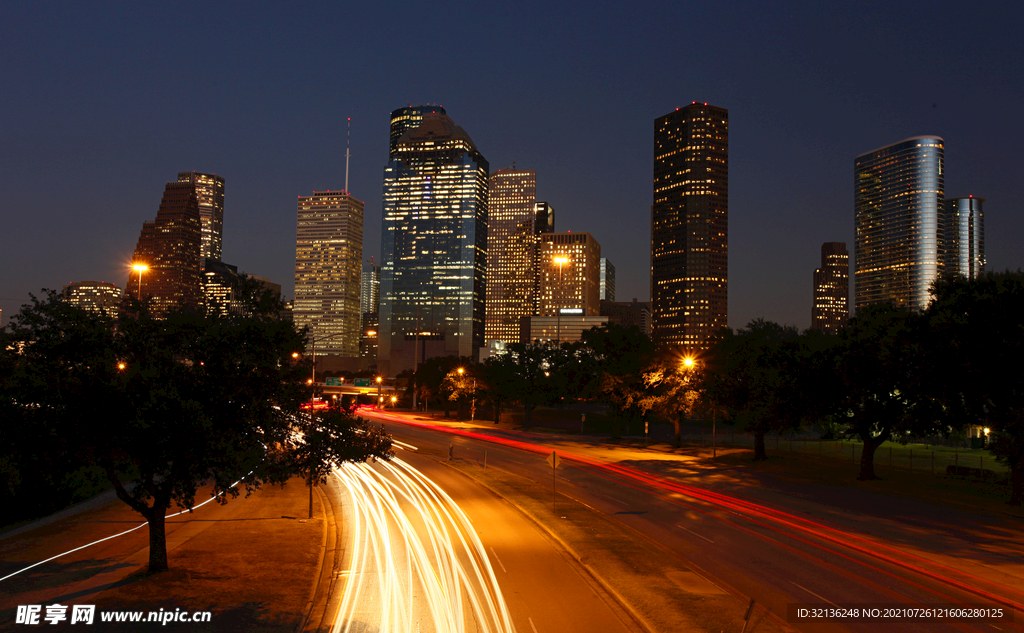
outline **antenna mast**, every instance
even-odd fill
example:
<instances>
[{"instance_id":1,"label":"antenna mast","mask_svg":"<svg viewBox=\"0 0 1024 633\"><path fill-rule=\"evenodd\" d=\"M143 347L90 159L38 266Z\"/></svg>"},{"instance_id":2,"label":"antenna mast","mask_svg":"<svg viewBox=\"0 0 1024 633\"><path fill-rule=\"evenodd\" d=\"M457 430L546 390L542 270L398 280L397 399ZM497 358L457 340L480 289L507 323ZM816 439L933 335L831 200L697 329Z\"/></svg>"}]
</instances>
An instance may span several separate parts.
<instances>
[{"instance_id":1,"label":"antenna mast","mask_svg":"<svg viewBox=\"0 0 1024 633\"><path fill-rule=\"evenodd\" d=\"M346 154L345 189L346 194L350 193L349 192L348 186L349 176L349 163L350 155L349 151L350 143L350 137L351 119L349 116L348 121L347 141L346 148Z\"/></svg>"}]
</instances>

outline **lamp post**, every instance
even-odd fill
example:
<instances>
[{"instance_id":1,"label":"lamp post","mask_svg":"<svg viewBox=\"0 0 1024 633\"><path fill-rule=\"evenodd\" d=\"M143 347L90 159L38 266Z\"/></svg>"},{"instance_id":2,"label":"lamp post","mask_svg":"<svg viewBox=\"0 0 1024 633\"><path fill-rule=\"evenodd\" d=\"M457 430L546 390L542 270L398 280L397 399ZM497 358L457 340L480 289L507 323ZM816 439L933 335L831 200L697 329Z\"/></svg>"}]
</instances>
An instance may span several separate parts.
<instances>
[{"instance_id":1,"label":"lamp post","mask_svg":"<svg viewBox=\"0 0 1024 633\"><path fill-rule=\"evenodd\" d=\"M558 286L560 303L563 298L563 265L569 263L568 257L562 255L554 257L553 261L559 266L559 282ZM556 344L560 344L560 319L561 309L560 306L556 308Z\"/></svg>"},{"instance_id":2,"label":"lamp post","mask_svg":"<svg viewBox=\"0 0 1024 633\"><path fill-rule=\"evenodd\" d=\"M382 386L383 376L377 376L376 379L377 386L378 406L381 409L383 409L383 400L381 392Z\"/></svg>"},{"instance_id":3,"label":"lamp post","mask_svg":"<svg viewBox=\"0 0 1024 633\"><path fill-rule=\"evenodd\" d=\"M132 270L138 273L139 277L138 292L138 298L141 302L142 276L143 272L147 272L149 267L145 264L137 263L132 265Z\"/></svg>"}]
</instances>

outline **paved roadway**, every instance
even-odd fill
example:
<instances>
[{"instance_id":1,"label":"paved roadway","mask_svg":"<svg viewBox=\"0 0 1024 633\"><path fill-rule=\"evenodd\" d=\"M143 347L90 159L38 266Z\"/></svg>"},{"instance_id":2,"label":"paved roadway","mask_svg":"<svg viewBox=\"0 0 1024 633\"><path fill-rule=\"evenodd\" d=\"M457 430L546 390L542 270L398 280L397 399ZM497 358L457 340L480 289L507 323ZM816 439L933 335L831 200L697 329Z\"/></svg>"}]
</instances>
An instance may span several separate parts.
<instances>
[{"instance_id":1,"label":"paved roadway","mask_svg":"<svg viewBox=\"0 0 1024 633\"><path fill-rule=\"evenodd\" d=\"M707 572L734 593L753 598L785 619L790 604L814 604L826 607L901 607L985 605L1009 611L1015 605L1014 623L1006 620L962 621L926 621L902 619L808 621L791 623L797 630L811 632L853 631L874 633L912 631L1023 631L1020 608L1024 595L1014 578L997 576L1004 584L947 567L829 524L767 505L682 484L678 481L569 453L564 455L559 485L560 491L586 503L670 548L685 560ZM450 442L459 457L482 461L486 450L488 464L544 482L551 472L544 460L550 449L537 444L487 436L468 430L457 431L407 423L409 418L363 411L361 415L382 420L395 438L437 453L446 453Z\"/></svg>"},{"instance_id":2,"label":"paved roadway","mask_svg":"<svg viewBox=\"0 0 1024 633\"><path fill-rule=\"evenodd\" d=\"M338 583L328 611L337 614L333 631L355 632L392 630L452 633L468 632L523 633L590 632L627 633L627 617L580 574L579 568L545 538L538 527L486 489L439 462L440 451L427 449L428 457L409 447L397 450L395 463L347 466L337 474L337 484L328 487L344 511L346 554L341 573L344 583Z\"/></svg>"}]
</instances>

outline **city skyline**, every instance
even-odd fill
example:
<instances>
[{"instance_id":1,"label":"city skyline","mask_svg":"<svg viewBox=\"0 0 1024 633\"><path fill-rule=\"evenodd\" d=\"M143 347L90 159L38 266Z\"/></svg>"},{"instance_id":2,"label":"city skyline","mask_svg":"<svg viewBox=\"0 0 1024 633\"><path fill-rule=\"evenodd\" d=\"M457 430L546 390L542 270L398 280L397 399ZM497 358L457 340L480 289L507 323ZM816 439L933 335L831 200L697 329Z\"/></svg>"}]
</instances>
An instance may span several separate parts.
<instances>
[{"instance_id":1,"label":"city skyline","mask_svg":"<svg viewBox=\"0 0 1024 633\"><path fill-rule=\"evenodd\" d=\"M31 294L84 278L124 283L137 232L169 174L193 169L232 180L222 258L246 272L275 280L290 299L295 246L282 237L292 232L295 193L344 187L345 122L352 117L351 188L366 200L365 256L379 255L380 183L390 111L400 104L441 103L467 129L495 168L524 164L544 175L536 195L559 209L559 229L593 233L616 268L618 297L648 299L650 231L639 220L651 206L651 120L698 99L730 109L729 324L735 328L758 316L807 328L812 301L806 273L817 265L822 241L854 241L849 166L855 156L895 140L928 133L946 139L946 196L986 198L986 255L989 269L1018 268L1024 260L1024 218L1012 208L1011 188L1024 166L1016 149L1024 133L1015 116L1022 102L1022 45L1010 26L1021 23L1022 8L982 4L967 12L954 3L938 3L921 12L912 2L876 6L779 7L751 5L741 10L631 7L608 9L568 38L553 36L577 21L566 7L521 7L529 36L507 24L481 29L496 8L471 18L414 7L395 13L371 6L342 11L325 3L296 8L213 7L200 29L180 38L186 17L166 7L135 7L122 13L44 3L9 11L0 48L11 62L0 73L11 94L0 107L10 125L4 132L2 180L8 221L0 241L0 304L5 324ZM456 72L394 62L430 49L432 27L456 28L485 56L453 62ZM939 46L923 34L952 24L987 33L985 40L961 49ZM352 26L341 54L334 36L309 40L307 24L340 18ZM968 94L985 109L985 117L965 116L951 94ZM718 51L707 63L685 64L688 52L701 45ZM499 73L483 58L506 57ZM173 72L184 63L191 73Z\"/></svg>"}]
</instances>

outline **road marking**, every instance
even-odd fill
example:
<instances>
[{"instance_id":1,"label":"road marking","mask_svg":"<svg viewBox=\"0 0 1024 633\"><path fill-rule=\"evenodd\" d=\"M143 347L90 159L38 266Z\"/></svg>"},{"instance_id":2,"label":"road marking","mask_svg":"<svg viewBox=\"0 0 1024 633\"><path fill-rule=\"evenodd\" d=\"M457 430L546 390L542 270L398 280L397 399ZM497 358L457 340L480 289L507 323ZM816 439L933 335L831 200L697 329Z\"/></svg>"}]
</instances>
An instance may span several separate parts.
<instances>
[{"instance_id":1,"label":"road marking","mask_svg":"<svg viewBox=\"0 0 1024 633\"><path fill-rule=\"evenodd\" d=\"M789 581L794 585L808 593L826 602L834 607L839 608L836 604L815 593L796 583L792 581Z\"/></svg>"},{"instance_id":2,"label":"road marking","mask_svg":"<svg viewBox=\"0 0 1024 633\"><path fill-rule=\"evenodd\" d=\"M710 539L694 532L680 525L676 526L688 532L713 544L715 542Z\"/></svg>"},{"instance_id":3,"label":"road marking","mask_svg":"<svg viewBox=\"0 0 1024 633\"><path fill-rule=\"evenodd\" d=\"M628 504L608 495L603 493L598 493L605 497L615 502L616 503L625 507L628 507Z\"/></svg>"},{"instance_id":4,"label":"road marking","mask_svg":"<svg viewBox=\"0 0 1024 633\"><path fill-rule=\"evenodd\" d=\"M532 629L533 633L538 633L537 629L534 624L531 617L530 619L528 616L528 620Z\"/></svg>"},{"instance_id":5,"label":"road marking","mask_svg":"<svg viewBox=\"0 0 1024 633\"><path fill-rule=\"evenodd\" d=\"M491 548L490 548L495 559L499 564L500 567L502 568L503 572L507 573L507 571L502 562L498 556L492 546Z\"/></svg>"},{"instance_id":6,"label":"road marking","mask_svg":"<svg viewBox=\"0 0 1024 633\"><path fill-rule=\"evenodd\" d=\"M418 447L396 440L392 439L392 443L399 446L401 448L414 451L418 451Z\"/></svg>"}]
</instances>

